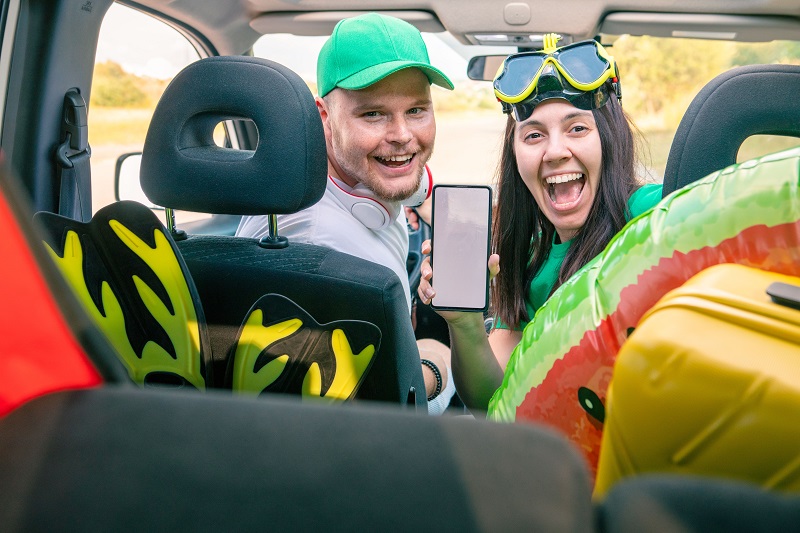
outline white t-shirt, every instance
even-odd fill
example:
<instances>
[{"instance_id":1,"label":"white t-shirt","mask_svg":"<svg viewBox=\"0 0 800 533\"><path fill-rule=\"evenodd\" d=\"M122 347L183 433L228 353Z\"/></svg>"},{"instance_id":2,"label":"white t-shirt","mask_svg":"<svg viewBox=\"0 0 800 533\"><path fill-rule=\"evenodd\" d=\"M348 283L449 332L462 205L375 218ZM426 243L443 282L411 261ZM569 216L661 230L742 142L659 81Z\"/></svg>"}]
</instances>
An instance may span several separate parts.
<instances>
[{"instance_id":1,"label":"white t-shirt","mask_svg":"<svg viewBox=\"0 0 800 533\"><path fill-rule=\"evenodd\" d=\"M386 266L396 273L402 284L410 314L411 302L406 261L408 253L409 242L404 211L401 208L396 220L386 228L381 230L370 230L354 217L346 206L327 189L320 201L313 206L292 214L278 215L278 234L292 241L324 246ZM261 238L269 233L269 216L247 216L242 219L235 236Z\"/></svg>"}]
</instances>

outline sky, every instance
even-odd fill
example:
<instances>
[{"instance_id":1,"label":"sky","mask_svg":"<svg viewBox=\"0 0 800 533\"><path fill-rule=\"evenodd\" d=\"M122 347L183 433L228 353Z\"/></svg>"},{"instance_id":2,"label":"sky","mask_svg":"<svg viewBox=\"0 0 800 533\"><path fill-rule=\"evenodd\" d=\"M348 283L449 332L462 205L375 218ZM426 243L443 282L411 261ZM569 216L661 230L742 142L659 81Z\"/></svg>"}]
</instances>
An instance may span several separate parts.
<instances>
[{"instance_id":1,"label":"sky","mask_svg":"<svg viewBox=\"0 0 800 533\"><path fill-rule=\"evenodd\" d=\"M171 78L188 63L197 59L197 53L181 35L161 22L139 12L115 3L109 10L101 27L96 62L113 61L118 63L127 71L137 75L164 79Z\"/></svg>"},{"instance_id":2,"label":"sky","mask_svg":"<svg viewBox=\"0 0 800 533\"><path fill-rule=\"evenodd\" d=\"M107 14L102 27L96 62L111 60L118 63L127 71L137 75L164 79L173 77L184 66L197 58L197 54L187 41L174 30L144 14L114 3ZM267 36L258 41L254 47L255 55L269 58L290 68L308 81L315 81L316 57L326 37L299 37L283 34ZM462 45L449 35L422 34L427 44L431 63L442 71L455 82L466 79L467 58L475 54L469 47ZM480 53L498 53L487 47L480 47Z\"/></svg>"}]
</instances>

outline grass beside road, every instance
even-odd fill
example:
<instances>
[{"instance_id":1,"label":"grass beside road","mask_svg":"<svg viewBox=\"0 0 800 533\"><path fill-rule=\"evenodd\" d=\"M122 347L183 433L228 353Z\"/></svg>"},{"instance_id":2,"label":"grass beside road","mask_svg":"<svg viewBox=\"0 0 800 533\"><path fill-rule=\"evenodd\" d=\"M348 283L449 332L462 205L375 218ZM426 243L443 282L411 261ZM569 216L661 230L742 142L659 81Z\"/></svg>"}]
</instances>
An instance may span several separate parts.
<instances>
[{"instance_id":1,"label":"grass beside road","mask_svg":"<svg viewBox=\"0 0 800 533\"><path fill-rule=\"evenodd\" d=\"M153 112L153 108L112 108L96 106L89 109L88 120L90 145L94 147L100 147L101 145L114 144L128 145L133 144L143 144Z\"/></svg>"},{"instance_id":2,"label":"grass beside road","mask_svg":"<svg viewBox=\"0 0 800 533\"><path fill-rule=\"evenodd\" d=\"M496 167L505 119L499 111L473 109L462 111L443 110L437 113L437 140L431 166L435 179L441 183L490 183ZM89 141L95 155L92 159L93 168L105 157L115 160L122 152L116 147L125 147L125 151L141 150L143 145L153 108L114 108L94 106L89 111ZM662 180L674 132L643 129L642 163L651 170L652 177L656 182ZM739 152L738 160L743 161L800 145L800 139L792 137L768 136L757 136L746 140ZM112 175L108 179L113 180L113 164L108 167Z\"/></svg>"}]
</instances>

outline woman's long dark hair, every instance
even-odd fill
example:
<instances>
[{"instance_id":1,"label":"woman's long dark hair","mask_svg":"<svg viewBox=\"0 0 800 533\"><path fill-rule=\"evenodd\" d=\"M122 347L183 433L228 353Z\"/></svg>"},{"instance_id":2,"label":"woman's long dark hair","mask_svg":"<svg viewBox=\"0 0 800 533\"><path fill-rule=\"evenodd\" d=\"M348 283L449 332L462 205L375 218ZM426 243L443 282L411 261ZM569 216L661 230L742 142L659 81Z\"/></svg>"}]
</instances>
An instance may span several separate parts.
<instances>
[{"instance_id":1,"label":"woman's long dark hair","mask_svg":"<svg viewBox=\"0 0 800 533\"><path fill-rule=\"evenodd\" d=\"M517 328L522 320L530 320L525 305L525 299L533 279L545 262L550 252L555 232L553 224L545 217L522 179L517 166L514 148L515 119L509 114L498 172L498 197L493 226L493 250L501 257L501 269L492 286L491 300L494 313L510 328ZM636 152L633 130L613 91L606 105L593 111L600 138L602 155L601 175L596 196L586 222L576 235L562 264L554 290L603 250L610 240L626 224L628 212L627 200L638 187L635 174Z\"/></svg>"}]
</instances>

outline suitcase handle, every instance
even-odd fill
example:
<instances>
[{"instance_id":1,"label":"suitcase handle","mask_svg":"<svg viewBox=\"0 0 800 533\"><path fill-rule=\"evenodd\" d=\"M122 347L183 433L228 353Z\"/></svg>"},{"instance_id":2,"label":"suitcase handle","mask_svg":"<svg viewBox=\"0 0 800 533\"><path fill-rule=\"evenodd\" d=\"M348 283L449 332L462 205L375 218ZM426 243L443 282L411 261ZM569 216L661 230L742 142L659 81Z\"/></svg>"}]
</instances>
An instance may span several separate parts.
<instances>
[{"instance_id":1,"label":"suitcase handle","mask_svg":"<svg viewBox=\"0 0 800 533\"><path fill-rule=\"evenodd\" d=\"M800 287L782 282L774 282L767 287L766 292L771 298L774 303L788 307L800 310Z\"/></svg>"}]
</instances>

